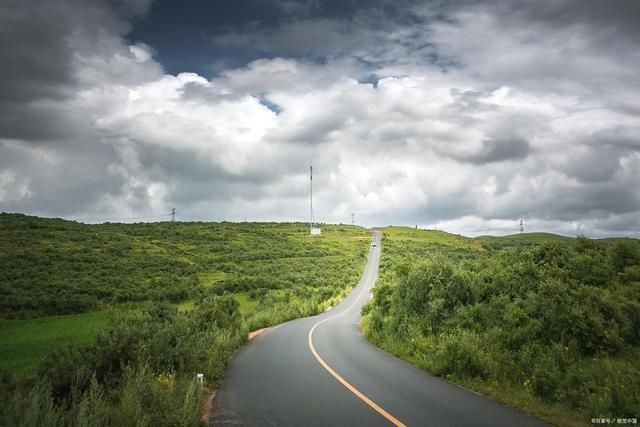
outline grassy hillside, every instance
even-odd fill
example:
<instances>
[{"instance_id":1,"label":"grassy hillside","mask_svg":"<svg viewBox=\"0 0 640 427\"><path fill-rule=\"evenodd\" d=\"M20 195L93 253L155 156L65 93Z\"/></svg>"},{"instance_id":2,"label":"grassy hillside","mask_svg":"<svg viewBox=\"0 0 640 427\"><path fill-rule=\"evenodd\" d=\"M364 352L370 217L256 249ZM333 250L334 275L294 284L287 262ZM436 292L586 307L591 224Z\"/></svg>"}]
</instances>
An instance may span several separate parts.
<instances>
[{"instance_id":1,"label":"grassy hillside","mask_svg":"<svg viewBox=\"0 0 640 427\"><path fill-rule=\"evenodd\" d=\"M549 233L537 232L535 233L522 233L503 236L480 236L474 239L482 244L483 247L489 250L495 250L510 247L536 246L549 241L563 241L567 242L575 240L569 237Z\"/></svg>"},{"instance_id":2,"label":"grassy hillside","mask_svg":"<svg viewBox=\"0 0 640 427\"><path fill-rule=\"evenodd\" d=\"M249 291L255 298L273 290L291 291L294 298L317 302L328 299L349 285L363 264L369 236L367 231L359 227L326 225L321 238L309 239L306 225L273 223L157 223L88 225L56 219L46 219L3 213L0 217L0 266L0 317L11 318L36 317L49 314L79 313L102 306L130 301L163 300L177 302L225 292Z\"/></svg>"},{"instance_id":3,"label":"grassy hillside","mask_svg":"<svg viewBox=\"0 0 640 427\"><path fill-rule=\"evenodd\" d=\"M371 341L427 370L531 412L555 424L566 425L588 425L591 418L636 417L640 410L640 326L640 241L628 239L595 241L582 238L575 239L543 233L532 233L501 237L483 237L468 239L440 232L391 227L384 230L380 277L372 300L363 310L362 329Z\"/></svg>"},{"instance_id":4,"label":"grassy hillside","mask_svg":"<svg viewBox=\"0 0 640 427\"><path fill-rule=\"evenodd\" d=\"M249 330L320 312L343 296L355 285L365 263L371 235L367 230L352 226L322 225L323 237L310 238L305 224L245 223L175 223L86 225L57 219L44 219L15 214L0 214L0 340L0 425L37 425L46 418L50 425L124 425L135 419L138 425L199 425L199 407L208 390L214 388L230 356L246 339ZM205 373L204 391L194 380L196 373Z\"/></svg>"}]
</instances>

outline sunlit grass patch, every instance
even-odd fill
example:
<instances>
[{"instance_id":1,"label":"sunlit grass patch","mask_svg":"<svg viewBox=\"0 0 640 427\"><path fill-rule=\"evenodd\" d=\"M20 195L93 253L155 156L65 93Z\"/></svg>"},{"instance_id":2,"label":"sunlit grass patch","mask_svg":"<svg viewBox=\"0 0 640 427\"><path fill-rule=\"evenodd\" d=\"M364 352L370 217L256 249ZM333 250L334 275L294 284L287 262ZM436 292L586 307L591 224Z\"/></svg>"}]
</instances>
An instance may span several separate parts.
<instances>
[{"instance_id":1,"label":"sunlit grass patch","mask_svg":"<svg viewBox=\"0 0 640 427\"><path fill-rule=\"evenodd\" d=\"M52 316L37 319L17 320L0 320L0 368L8 369L17 373L27 373L31 371L48 351L66 346L71 343L79 345L89 344L98 330L105 327L109 321L110 311L103 310L79 314Z\"/></svg>"},{"instance_id":2,"label":"sunlit grass patch","mask_svg":"<svg viewBox=\"0 0 640 427\"><path fill-rule=\"evenodd\" d=\"M198 273L198 279L201 285L208 288L214 286L215 284L224 280L227 275L227 273L219 271L212 272L206 272Z\"/></svg>"},{"instance_id":3,"label":"sunlit grass patch","mask_svg":"<svg viewBox=\"0 0 640 427\"><path fill-rule=\"evenodd\" d=\"M259 301L251 298L246 292L239 292L234 294L234 298L237 300L240 305L239 310L243 315L247 315L253 312L258 304Z\"/></svg>"}]
</instances>

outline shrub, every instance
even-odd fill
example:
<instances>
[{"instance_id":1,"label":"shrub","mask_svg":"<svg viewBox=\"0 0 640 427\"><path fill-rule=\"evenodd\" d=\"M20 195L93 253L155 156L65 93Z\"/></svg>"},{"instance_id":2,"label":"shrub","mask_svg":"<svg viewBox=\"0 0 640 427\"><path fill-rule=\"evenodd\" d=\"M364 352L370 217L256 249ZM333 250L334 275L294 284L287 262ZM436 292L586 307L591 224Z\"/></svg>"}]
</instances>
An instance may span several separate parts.
<instances>
[{"instance_id":1,"label":"shrub","mask_svg":"<svg viewBox=\"0 0 640 427\"><path fill-rule=\"evenodd\" d=\"M453 333L441 335L435 346L435 350L431 354L432 359L431 366L434 372L439 375L451 376L462 379L475 378L487 378L489 374L492 370L490 357L483 345L481 338L478 335L468 331L458 331Z\"/></svg>"},{"instance_id":2,"label":"shrub","mask_svg":"<svg viewBox=\"0 0 640 427\"><path fill-rule=\"evenodd\" d=\"M364 308L363 331L373 342L438 374L460 381L486 385L490 391L496 387L520 390L517 398L525 402L537 401L521 396L532 395L556 408L571 408L586 417L634 417L640 410L640 373L637 363L640 340L640 285L640 243L636 240L594 241L581 237L574 242L560 239L522 243L523 239L513 239L511 243L496 239L490 251L465 251L431 243L416 243L417 239L403 242L392 230L391 237L386 237L380 280L373 298Z\"/></svg>"}]
</instances>

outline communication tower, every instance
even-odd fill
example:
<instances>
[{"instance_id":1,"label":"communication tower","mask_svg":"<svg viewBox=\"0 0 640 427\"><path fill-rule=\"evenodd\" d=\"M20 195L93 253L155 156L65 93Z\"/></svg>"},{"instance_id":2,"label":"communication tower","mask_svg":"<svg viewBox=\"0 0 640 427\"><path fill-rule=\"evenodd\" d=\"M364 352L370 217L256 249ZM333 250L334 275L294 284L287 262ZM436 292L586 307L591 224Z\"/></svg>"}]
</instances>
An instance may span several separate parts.
<instances>
[{"instance_id":1,"label":"communication tower","mask_svg":"<svg viewBox=\"0 0 640 427\"><path fill-rule=\"evenodd\" d=\"M313 207L313 168L310 164L310 236L321 236L321 229L315 226L315 221Z\"/></svg>"}]
</instances>

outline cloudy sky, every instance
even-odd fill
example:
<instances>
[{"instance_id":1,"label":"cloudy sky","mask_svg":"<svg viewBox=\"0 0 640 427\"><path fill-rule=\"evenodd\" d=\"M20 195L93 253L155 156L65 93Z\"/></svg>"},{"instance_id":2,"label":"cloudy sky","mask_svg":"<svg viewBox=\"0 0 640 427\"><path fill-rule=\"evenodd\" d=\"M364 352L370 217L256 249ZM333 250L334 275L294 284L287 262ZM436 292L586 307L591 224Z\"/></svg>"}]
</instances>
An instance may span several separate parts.
<instances>
[{"instance_id":1,"label":"cloudy sky","mask_svg":"<svg viewBox=\"0 0 640 427\"><path fill-rule=\"evenodd\" d=\"M527 230L596 236L640 234L640 2L633 0L442 1L380 0L156 0L4 0L0 10L0 210L92 221L160 216L175 207L181 220L306 220L308 216L308 166L313 161L315 218L324 222L350 222L352 211L361 225L415 225L472 235L514 233L522 216Z\"/></svg>"}]
</instances>

